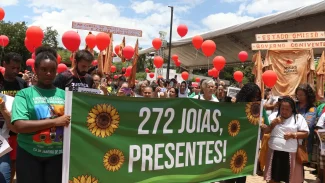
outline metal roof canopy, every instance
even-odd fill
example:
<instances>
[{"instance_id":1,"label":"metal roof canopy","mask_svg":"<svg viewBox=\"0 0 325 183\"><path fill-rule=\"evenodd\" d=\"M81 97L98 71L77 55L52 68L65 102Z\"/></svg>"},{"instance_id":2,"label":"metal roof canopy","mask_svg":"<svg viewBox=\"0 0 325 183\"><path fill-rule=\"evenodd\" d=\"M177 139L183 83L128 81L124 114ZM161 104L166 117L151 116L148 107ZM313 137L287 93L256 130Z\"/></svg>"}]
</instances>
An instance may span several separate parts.
<instances>
[{"instance_id":1,"label":"metal roof canopy","mask_svg":"<svg viewBox=\"0 0 325 183\"><path fill-rule=\"evenodd\" d=\"M241 24L222 29L200 34L204 40L212 40L217 44L217 49L214 55L209 58L209 67L213 66L212 61L215 56L220 55L224 57L228 66L234 64L240 63L237 56L240 51L247 51L249 55L249 62L255 52L251 51L251 43L257 42L255 39L255 34L280 33L320 31L325 30L325 24L323 23L325 19L325 1L319 3L267 16ZM189 69L202 68L208 68L208 60L200 49L198 53L192 44L192 37L187 38L172 42L172 55L174 54L178 55L179 59L182 63L182 67ZM148 48L139 51L139 54L144 54L154 52L155 48ZM314 55L320 55L323 49L314 49ZM166 49L165 54L168 55L168 49Z\"/></svg>"}]
</instances>

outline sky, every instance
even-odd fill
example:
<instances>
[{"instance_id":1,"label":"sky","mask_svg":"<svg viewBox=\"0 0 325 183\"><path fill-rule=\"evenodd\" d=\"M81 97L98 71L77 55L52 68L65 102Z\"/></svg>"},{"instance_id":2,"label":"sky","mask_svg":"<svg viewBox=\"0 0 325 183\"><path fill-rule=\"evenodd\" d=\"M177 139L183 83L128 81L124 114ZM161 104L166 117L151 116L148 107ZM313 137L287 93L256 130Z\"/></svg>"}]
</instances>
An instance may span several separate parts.
<instances>
[{"instance_id":1,"label":"sky","mask_svg":"<svg viewBox=\"0 0 325 183\"><path fill-rule=\"evenodd\" d=\"M164 31L169 33L170 23L170 6L174 6L174 14L172 40L178 40L182 38L177 34L177 25L184 24L188 26L189 31L185 38L206 32L224 28L249 21L271 14L321 2L323 0L149 0L145 1L135 0L0 0L0 6L6 11L5 21L10 21L14 22L25 21L30 25L40 26L44 29L50 26L57 30L60 36L60 45L62 45L61 38L63 33L72 29L71 25L73 21L97 24L142 30L144 35L139 39L140 47L145 48L151 47L152 39L159 37L159 31ZM126 36L126 45L134 46L137 37ZM82 40L81 47L85 45L85 38L88 33L86 30L78 30ZM119 35L114 35L114 45L120 44L123 37Z\"/></svg>"}]
</instances>

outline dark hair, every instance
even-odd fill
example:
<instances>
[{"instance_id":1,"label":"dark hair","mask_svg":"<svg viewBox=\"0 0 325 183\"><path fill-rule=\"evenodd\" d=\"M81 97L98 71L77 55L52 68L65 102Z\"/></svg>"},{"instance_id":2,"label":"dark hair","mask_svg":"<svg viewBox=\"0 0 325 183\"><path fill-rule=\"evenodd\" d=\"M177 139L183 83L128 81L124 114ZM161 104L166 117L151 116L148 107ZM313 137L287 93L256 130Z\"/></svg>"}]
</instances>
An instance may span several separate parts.
<instances>
[{"instance_id":1,"label":"dark hair","mask_svg":"<svg viewBox=\"0 0 325 183\"><path fill-rule=\"evenodd\" d=\"M124 76L120 76L118 79L119 83L121 81L126 82L127 81L125 77Z\"/></svg>"},{"instance_id":2,"label":"dark hair","mask_svg":"<svg viewBox=\"0 0 325 183\"><path fill-rule=\"evenodd\" d=\"M10 53L5 54L3 61L7 64L10 64L10 61L12 61L16 63L22 63L23 61L23 59L21 55L17 53L13 52L8 52Z\"/></svg>"},{"instance_id":3,"label":"dark hair","mask_svg":"<svg viewBox=\"0 0 325 183\"><path fill-rule=\"evenodd\" d=\"M177 87L173 87L169 89L174 89L175 90L175 94L178 99L178 97L179 91Z\"/></svg>"},{"instance_id":4,"label":"dark hair","mask_svg":"<svg viewBox=\"0 0 325 183\"><path fill-rule=\"evenodd\" d=\"M282 102L279 102L278 112L277 116L281 115L280 114L281 108L282 103L285 102L289 103L292 109L292 112L294 116L295 121L296 123L296 116L298 113L297 111L295 101L290 97L286 96L282 98L281 101Z\"/></svg>"},{"instance_id":5,"label":"dark hair","mask_svg":"<svg viewBox=\"0 0 325 183\"><path fill-rule=\"evenodd\" d=\"M163 78L159 78L157 81L159 88L162 81L164 83L163 86L166 87L166 82Z\"/></svg>"},{"instance_id":6,"label":"dark hair","mask_svg":"<svg viewBox=\"0 0 325 183\"><path fill-rule=\"evenodd\" d=\"M86 61L90 63L94 60L94 56L87 50L81 50L77 52L76 51L75 57L76 63L80 62L82 60Z\"/></svg>"},{"instance_id":7,"label":"dark hair","mask_svg":"<svg viewBox=\"0 0 325 183\"><path fill-rule=\"evenodd\" d=\"M49 59L52 61L54 61L57 65L57 54L56 50L50 47L44 46L40 46L42 47L38 47L35 52L36 57L35 62L35 68L38 68L42 60Z\"/></svg>"},{"instance_id":8,"label":"dark hair","mask_svg":"<svg viewBox=\"0 0 325 183\"><path fill-rule=\"evenodd\" d=\"M256 99L256 95L259 94L261 95L261 91L259 87L254 83L248 83L244 85L236 96L236 102L252 102L255 97ZM261 96L259 96L258 101L262 100L261 99Z\"/></svg>"},{"instance_id":9,"label":"dark hair","mask_svg":"<svg viewBox=\"0 0 325 183\"><path fill-rule=\"evenodd\" d=\"M314 91L309 84L301 84L296 88L295 93L296 96L298 94L296 93L300 90L304 92L307 98L307 104L305 113L307 113L308 112L310 108L315 107L316 96Z\"/></svg>"},{"instance_id":10,"label":"dark hair","mask_svg":"<svg viewBox=\"0 0 325 183\"><path fill-rule=\"evenodd\" d=\"M151 86L154 92L158 86L158 84L154 82L153 81L150 85L150 88Z\"/></svg>"}]
</instances>

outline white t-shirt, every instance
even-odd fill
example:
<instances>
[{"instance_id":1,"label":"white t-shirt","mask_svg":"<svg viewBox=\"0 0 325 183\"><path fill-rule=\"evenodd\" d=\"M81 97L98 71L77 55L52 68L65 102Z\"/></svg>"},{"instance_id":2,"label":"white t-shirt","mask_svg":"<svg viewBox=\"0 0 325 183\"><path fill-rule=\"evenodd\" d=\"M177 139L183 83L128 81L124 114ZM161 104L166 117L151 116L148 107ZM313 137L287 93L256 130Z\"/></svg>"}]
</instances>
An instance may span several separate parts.
<instances>
[{"instance_id":1,"label":"white t-shirt","mask_svg":"<svg viewBox=\"0 0 325 183\"><path fill-rule=\"evenodd\" d=\"M323 113L320 117L316 125L316 126L321 128L324 129L325 129L325 113Z\"/></svg>"},{"instance_id":2,"label":"white t-shirt","mask_svg":"<svg viewBox=\"0 0 325 183\"><path fill-rule=\"evenodd\" d=\"M219 100L215 97L212 96L211 100L209 101L215 102L219 102ZM203 94L200 95L200 100L205 100ZM199 95L194 95L196 96L192 97L194 99L199 99Z\"/></svg>"},{"instance_id":3,"label":"white t-shirt","mask_svg":"<svg viewBox=\"0 0 325 183\"><path fill-rule=\"evenodd\" d=\"M0 93L0 97L5 101L5 105L8 111L9 112L11 113L13 101L14 101L14 97L13 97L6 95ZM2 128L0 130L1 130L1 134L0 135L4 137L4 138L8 140L9 136L9 131L10 131L6 124L6 122L4 122L4 124Z\"/></svg>"},{"instance_id":4,"label":"white t-shirt","mask_svg":"<svg viewBox=\"0 0 325 183\"><path fill-rule=\"evenodd\" d=\"M296 116L296 123L293 115L289 118L284 121L284 123L276 125L274 129L272 130L270 139L268 143L269 147L274 150L295 153L297 150L298 145L297 140L298 139L291 139L285 140L284 137L285 134L291 132L291 133L295 133L299 131L304 131L309 133L309 130L308 125L306 121L302 115L298 114ZM270 124L276 117L278 113L272 113L269 117Z\"/></svg>"},{"instance_id":5,"label":"white t-shirt","mask_svg":"<svg viewBox=\"0 0 325 183\"><path fill-rule=\"evenodd\" d=\"M272 96L267 100L264 99L264 104L270 104L271 105L277 102L279 97L273 96ZM266 110L266 112L268 116L272 114L272 113L277 111L277 108L276 108L272 110Z\"/></svg>"}]
</instances>

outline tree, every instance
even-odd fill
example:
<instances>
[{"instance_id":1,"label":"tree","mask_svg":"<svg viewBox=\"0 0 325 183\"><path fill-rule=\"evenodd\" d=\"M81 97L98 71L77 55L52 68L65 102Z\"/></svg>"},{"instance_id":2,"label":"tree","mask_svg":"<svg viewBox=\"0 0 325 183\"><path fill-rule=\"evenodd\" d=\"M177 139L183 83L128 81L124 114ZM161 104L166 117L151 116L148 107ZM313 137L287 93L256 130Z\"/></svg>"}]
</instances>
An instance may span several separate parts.
<instances>
[{"instance_id":1,"label":"tree","mask_svg":"<svg viewBox=\"0 0 325 183\"><path fill-rule=\"evenodd\" d=\"M67 50L63 48L59 47L57 50L57 52L61 57L62 62L61 60L61 62L66 64L69 65L71 64L70 58L71 54L72 53Z\"/></svg>"},{"instance_id":2,"label":"tree","mask_svg":"<svg viewBox=\"0 0 325 183\"><path fill-rule=\"evenodd\" d=\"M45 31L44 30L44 34L43 45L49 46L55 49L57 49L59 44L57 39L58 35L58 34L57 30L53 30L52 27L47 27Z\"/></svg>"},{"instance_id":3,"label":"tree","mask_svg":"<svg viewBox=\"0 0 325 183\"><path fill-rule=\"evenodd\" d=\"M0 35L6 35L9 39L9 43L4 49L4 53L13 52L15 52L19 54L23 57L23 64L22 62L23 70L25 67L25 61L31 57L31 55L24 45L25 35L27 28L26 22L15 22L17 23L0 21ZM2 62L3 55L2 51L0 55L0 59Z\"/></svg>"}]
</instances>

